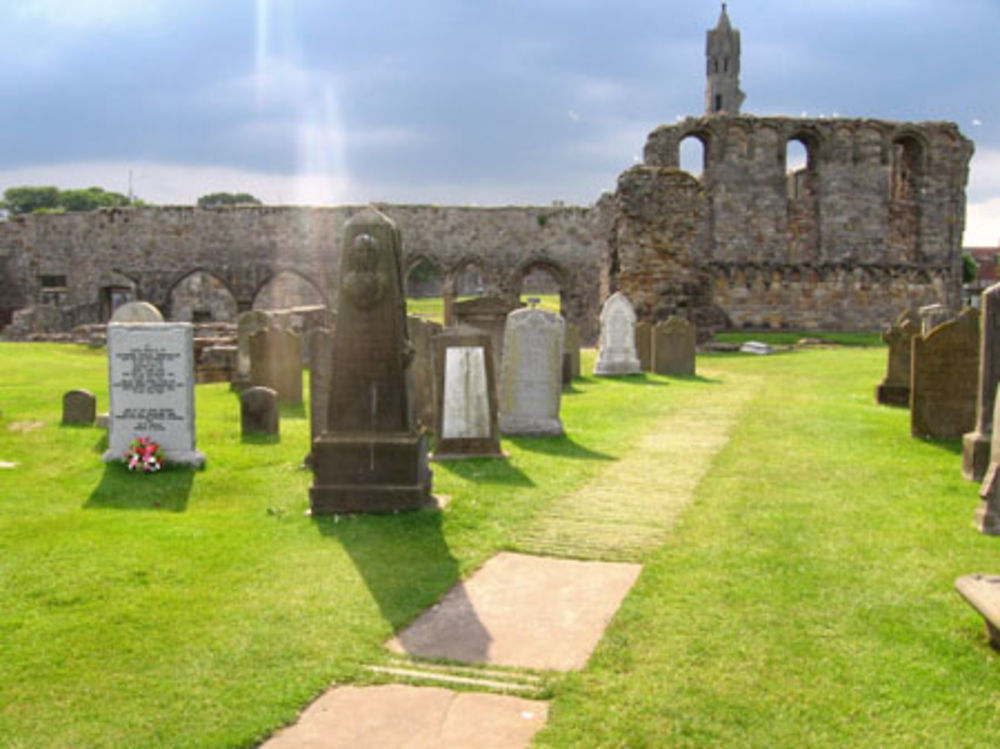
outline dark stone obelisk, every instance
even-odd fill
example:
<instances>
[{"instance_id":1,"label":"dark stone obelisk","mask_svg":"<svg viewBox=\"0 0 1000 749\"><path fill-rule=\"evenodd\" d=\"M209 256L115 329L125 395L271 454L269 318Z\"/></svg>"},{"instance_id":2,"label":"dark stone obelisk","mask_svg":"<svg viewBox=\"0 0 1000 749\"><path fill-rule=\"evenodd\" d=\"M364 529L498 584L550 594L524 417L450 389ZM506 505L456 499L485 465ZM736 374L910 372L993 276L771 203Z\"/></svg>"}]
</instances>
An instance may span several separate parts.
<instances>
[{"instance_id":1,"label":"dark stone obelisk","mask_svg":"<svg viewBox=\"0 0 1000 749\"><path fill-rule=\"evenodd\" d=\"M414 427L407 374L414 352L408 336L401 264L401 243L398 229L388 217L373 209L365 209L345 224L339 279L338 317L333 342L333 359L326 430L313 442L314 481L310 494L313 515L360 512L386 513L422 508L430 503L431 474L428 466L425 431Z\"/></svg>"}]
</instances>

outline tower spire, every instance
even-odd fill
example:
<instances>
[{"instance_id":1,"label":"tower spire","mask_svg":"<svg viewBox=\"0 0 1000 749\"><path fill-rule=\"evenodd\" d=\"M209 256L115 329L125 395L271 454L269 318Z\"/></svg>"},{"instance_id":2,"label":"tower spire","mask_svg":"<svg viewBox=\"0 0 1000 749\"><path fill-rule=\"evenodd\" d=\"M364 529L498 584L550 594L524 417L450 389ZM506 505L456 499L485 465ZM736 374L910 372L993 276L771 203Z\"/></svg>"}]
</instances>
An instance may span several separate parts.
<instances>
[{"instance_id":1,"label":"tower spire","mask_svg":"<svg viewBox=\"0 0 1000 749\"><path fill-rule=\"evenodd\" d=\"M707 82L706 89L706 114L739 114L741 105L746 96L739 88L740 54L740 32L732 27L727 12L727 4L723 1L718 22L715 28L708 31L706 37Z\"/></svg>"}]
</instances>

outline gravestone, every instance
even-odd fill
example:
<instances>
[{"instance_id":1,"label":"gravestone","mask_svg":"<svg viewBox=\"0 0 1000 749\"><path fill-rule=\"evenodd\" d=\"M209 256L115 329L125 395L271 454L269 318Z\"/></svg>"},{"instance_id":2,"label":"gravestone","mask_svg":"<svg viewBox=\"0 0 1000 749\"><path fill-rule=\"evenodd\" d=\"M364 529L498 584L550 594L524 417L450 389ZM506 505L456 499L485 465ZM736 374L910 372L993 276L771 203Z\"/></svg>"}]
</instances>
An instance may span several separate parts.
<instances>
[{"instance_id":1,"label":"gravestone","mask_svg":"<svg viewBox=\"0 0 1000 749\"><path fill-rule=\"evenodd\" d=\"M304 340L310 362L309 392L310 396L309 412L310 424L310 448L303 462L306 467L312 467L312 447L316 439L326 430L328 415L330 382L333 375L332 363L333 331L326 328L316 328L306 333Z\"/></svg>"},{"instance_id":2,"label":"gravestone","mask_svg":"<svg viewBox=\"0 0 1000 749\"><path fill-rule=\"evenodd\" d=\"M217 344L206 347L202 352L196 363L196 379L199 384L205 383L232 382L238 350L236 346L224 344Z\"/></svg>"},{"instance_id":3,"label":"gravestone","mask_svg":"<svg viewBox=\"0 0 1000 749\"><path fill-rule=\"evenodd\" d=\"M62 424L81 424L92 425L96 417L96 397L89 391L82 389L77 389L66 392L63 397L62 406Z\"/></svg>"},{"instance_id":4,"label":"gravestone","mask_svg":"<svg viewBox=\"0 0 1000 749\"><path fill-rule=\"evenodd\" d=\"M962 475L968 480L981 481L990 463L990 445L993 426L994 400L997 386L1000 381L1000 284L995 284L982 293L980 308L980 340L975 429L963 436Z\"/></svg>"},{"instance_id":5,"label":"gravestone","mask_svg":"<svg viewBox=\"0 0 1000 749\"><path fill-rule=\"evenodd\" d=\"M635 336L636 350L640 365L640 371L645 372L652 372L652 325L644 321L640 321L635 324Z\"/></svg>"},{"instance_id":6,"label":"gravestone","mask_svg":"<svg viewBox=\"0 0 1000 749\"><path fill-rule=\"evenodd\" d=\"M278 403L278 395L275 390L267 387L255 386L242 391L240 395L241 411L241 431L243 435L257 434L261 433L275 435L279 434L280 422Z\"/></svg>"},{"instance_id":7,"label":"gravestone","mask_svg":"<svg viewBox=\"0 0 1000 749\"><path fill-rule=\"evenodd\" d=\"M111 318L110 322L115 323L159 323L164 321L163 317L159 310L153 305L147 302L136 301L123 304L116 308Z\"/></svg>"},{"instance_id":8,"label":"gravestone","mask_svg":"<svg viewBox=\"0 0 1000 749\"><path fill-rule=\"evenodd\" d=\"M561 317L545 310L532 308L515 310L508 315L506 327L500 391L499 420L501 432L508 435L563 435L564 429L559 417L564 324Z\"/></svg>"},{"instance_id":9,"label":"gravestone","mask_svg":"<svg viewBox=\"0 0 1000 749\"><path fill-rule=\"evenodd\" d=\"M414 356L411 371L413 391L413 408L416 424L430 430L434 429L435 421L435 396L434 391L436 379L434 345L431 338L442 331L442 325L416 316L408 316L407 321L410 340L414 348Z\"/></svg>"},{"instance_id":10,"label":"gravestone","mask_svg":"<svg viewBox=\"0 0 1000 749\"><path fill-rule=\"evenodd\" d=\"M520 302L511 303L502 298L491 296L484 296L460 302L456 302L453 307L456 325L470 326L481 330L489 334L492 339L495 371L500 372L502 363L506 319L509 313L521 306Z\"/></svg>"},{"instance_id":11,"label":"gravestone","mask_svg":"<svg viewBox=\"0 0 1000 749\"><path fill-rule=\"evenodd\" d=\"M167 463L202 466L206 456L195 448L193 326L189 323L110 323L108 327L109 391L109 423L108 448L102 457L105 462L122 459L131 442L137 437L147 437L160 445Z\"/></svg>"},{"instance_id":12,"label":"gravestone","mask_svg":"<svg viewBox=\"0 0 1000 749\"><path fill-rule=\"evenodd\" d=\"M237 390L249 386L251 372L250 337L257 332L269 329L273 322L271 315L260 310L252 310L238 314L236 319L237 341L237 350L236 369L233 376L232 384Z\"/></svg>"},{"instance_id":13,"label":"gravestone","mask_svg":"<svg viewBox=\"0 0 1000 749\"><path fill-rule=\"evenodd\" d=\"M563 386L569 385L573 378L581 376L580 353L581 346L579 328L574 324L566 322L565 326L563 360L562 381Z\"/></svg>"},{"instance_id":14,"label":"gravestone","mask_svg":"<svg viewBox=\"0 0 1000 749\"><path fill-rule=\"evenodd\" d=\"M1000 440L993 440L991 444L990 461L980 487L979 495L980 501L975 514L975 525L980 532L989 535L1000 535ZM1000 417L1000 400L995 390L993 416L994 424Z\"/></svg>"},{"instance_id":15,"label":"gravestone","mask_svg":"<svg viewBox=\"0 0 1000 749\"><path fill-rule=\"evenodd\" d=\"M313 444L314 482L310 492L312 514L392 512L422 508L430 503L431 474L428 467L425 430L414 428L407 377L414 350L407 334L405 297L401 267L401 237L393 221L374 209L364 209L345 224L340 264L337 324L334 334L327 429Z\"/></svg>"},{"instance_id":16,"label":"gravestone","mask_svg":"<svg viewBox=\"0 0 1000 749\"><path fill-rule=\"evenodd\" d=\"M958 439L975 426L979 361L979 312L968 307L958 318L934 327L928 334L914 337L913 342L911 374L911 434L916 437L935 439Z\"/></svg>"},{"instance_id":17,"label":"gravestone","mask_svg":"<svg viewBox=\"0 0 1000 749\"><path fill-rule=\"evenodd\" d=\"M889 329L882 333L882 339L888 346L888 355L887 370L884 380L876 388L876 399L879 404L901 406L909 406L911 350L913 336L919 334L921 325L919 315L913 310L905 310L898 316Z\"/></svg>"},{"instance_id":18,"label":"gravestone","mask_svg":"<svg viewBox=\"0 0 1000 749\"><path fill-rule=\"evenodd\" d=\"M739 352L743 353L747 353L755 355L770 355L774 353L773 347L766 343L758 341L747 341L738 347Z\"/></svg>"},{"instance_id":19,"label":"gravestone","mask_svg":"<svg viewBox=\"0 0 1000 749\"><path fill-rule=\"evenodd\" d=\"M954 315L948 306L941 304L933 304L923 306L918 309L918 313L921 320L921 334L925 336L934 328L943 323L954 318Z\"/></svg>"},{"instance_id":20,"label":"gravestone","mask_svg":"<svg viewBox=\"0 0 1000 749\"><path fill-rule=\"evenodd\" d=\"M657 324L653 327L652 346L653 369L655 373L666 375L695 375L696 339L695 329L684 317L672 316L665 321Z\"/></svg>"},{"instance_id":21,"label":"gravestone","mask_svg":"<svg viewBox=\"0 0 1000 749\"><path fill-rule=\"evenodd\" d=\"M492 340L488 333L469 327L461 326L447 329L434 337L437 383L436 427L437 443L433 458L440 460L467 457L503 457L500 445L497 410L496 379L493 367Z\"/></svg>"},{"instance_id":22,"label":"gravestone","mask_svg":"<svg viewBox=\"0 0 1000 749\"><path fill-rule=\"evenodd\" d=\"M250 376L250 385L273 388L277 393L280 401L291 404L302 404L302 347L301 338L295 333L283 328L273 327L255 332L249 337L249 345L251 365Z\"/></svg>"},{"instance_id":23,"label":"gravestone","mask_svg":"<svg viewBox=\"0 0 1000 749\"><path fill-rule=\"evenodd\" d=\"M623 293L617 292L607 299L602 308L600 319L601 324L598 359L595 365L594 374L598 376L610 376L640 373L641 369L635 345L635 330L636 316L631 303Z\"/></svg>"}]
</instances>

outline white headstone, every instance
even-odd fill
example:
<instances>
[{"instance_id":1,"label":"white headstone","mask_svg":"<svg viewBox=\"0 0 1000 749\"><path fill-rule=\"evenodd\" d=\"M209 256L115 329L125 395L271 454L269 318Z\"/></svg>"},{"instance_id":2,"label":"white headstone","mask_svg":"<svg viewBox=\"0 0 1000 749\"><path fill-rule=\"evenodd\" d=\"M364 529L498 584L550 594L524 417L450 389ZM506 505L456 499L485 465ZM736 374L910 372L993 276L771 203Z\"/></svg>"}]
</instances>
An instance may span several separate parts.
<instances>
[{"instance_id":1,"label":"white headstone","mask_svg":"<svg viewBox=\"0 0 1000 749\"><path fill-rule=\"evenodd\" d=\"M193 326L188 323L113 323L108 326L109 387L109 446L103 457L105 461L121 460L132 441L138 437L147 437L162 446L165 462L201 466L205 460L204 454L195 449Z\"/></svg>"},{"instance_id":2,"label":"white headstone","mask_svg":"<svg viewBox=\"0 0 1000 749\"><path fill-rule=\"evenodd\" d=\"M565 432L559 417L564 323L559 315L540 309L519 309L508 315L505 329L499 419L501 432L510 435L560 435Z\"/></svg>"},{"instance_id":3,"label":"white headstone","mask_svg":"<svg viewBox=\"0 0 1000 749\"><path fill-rule=\"evenodd\" d=\"M445 357L444 388L442 427L442 439L479 439L490 437L490 414L485 355L485 348L477 346L455 346L446 348Z\"/></svg>"},{"instance_id":4,"label":"white headstone","mask_svg":"<svg viewBox=\"0 0 1000 749\"><path fill-rule=\"evenodd\" d=\"M740 346L740 352L758 355L768 355L773 353L773 348L769 345L765 343L757 341L747 341Z\"/></svg>"},{"instance_id":5,"label":"white headstone","mask_svg":"<svg viewBox=\"0 0 1000 749\"><path fill-rule=\"evenodd\" d=\"M640 373L641 369L636 347L635 336L636 315L631 303L623 293L617 292L607 299L602 309L600 318L601 328L598 359L595 365L594 374L600 376L632 374Z\"/></svg>"}]
</instances>

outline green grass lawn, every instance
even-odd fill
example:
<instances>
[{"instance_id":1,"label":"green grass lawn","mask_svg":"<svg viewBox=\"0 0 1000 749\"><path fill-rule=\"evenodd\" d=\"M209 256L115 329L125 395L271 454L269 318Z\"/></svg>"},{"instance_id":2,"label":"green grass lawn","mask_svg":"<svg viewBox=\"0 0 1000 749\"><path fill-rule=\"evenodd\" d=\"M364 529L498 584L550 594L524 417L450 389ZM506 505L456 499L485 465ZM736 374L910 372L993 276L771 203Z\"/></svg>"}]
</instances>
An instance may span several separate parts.
<instances>
[{"instance_id":1,"label":"green grass lawn","mask_svg":"<svg viewBox=\"0 0 1000 749\"><path fill-rule=\"evenodd\" d=\"M406 302L408 314L420 316L443 324L444 310L443 299L439 297L424 297L420 298L407 298ZM523 294L520 299L524 306L530 306L528 299L533 298L539 299L536 307L558 313L560 309L560 299L559 294L541 294L535 295ZM467 301L476 297L459 297L456 301Z\"/></svg>"},{"instance_id":2,"label":"green grass lawn","mask_svg":"<svg viewBox=\"0 0 1000 749\"><path fill-rule=\"evenodd\" d=\"M308 422L300 408L285 408L278 443L240 440L237 398L222 384L197 387L198 446L209 458L204 471L172 469L145 477L99 462L103 434L98 429L59 426L60 394L74 387L90 388L107 408L106 361L101 350L41 344L0 344L0 460L19 464L0 473L0 747L252 747L331 683L367 681L364 665L387 660L382 643L498 550L508 548L536 514L630 453L651 424L690 405L693 392L759 377L761 383L667 544L648 555L643 573L586 669L553 682L550 722L535 742L544 747L788 746L992 746L1000 726L1000 659L986 646L980 618L951 590L955 576L976 571L1000 571L1000 542L971 530L977 487L960 479L957 446L911 440L906 411L875 406L872 392L884 369L885 349L859 348L791 352L769 357L705 356L698 360L705 379L579 378L562 401L567 438L504 440L511 460L435 464L434 492L451 497L445 512L317 520L304 516L311 474L298 468L308 446Z\"/></svg>"}]
</instances>

